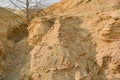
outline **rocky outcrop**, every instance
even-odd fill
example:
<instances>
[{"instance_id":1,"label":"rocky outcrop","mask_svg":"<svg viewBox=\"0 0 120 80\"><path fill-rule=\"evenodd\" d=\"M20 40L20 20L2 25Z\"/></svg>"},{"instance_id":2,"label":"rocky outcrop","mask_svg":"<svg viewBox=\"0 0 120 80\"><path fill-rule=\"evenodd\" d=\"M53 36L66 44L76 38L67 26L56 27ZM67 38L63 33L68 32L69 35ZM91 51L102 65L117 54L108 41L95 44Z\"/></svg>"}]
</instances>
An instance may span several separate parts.
<instances>
[{"instance_id":1,"label":"rocky outcrop","mask_svg":"<svg viewBox=\"0 0 120 80\"><path fill-rule=\"evenodd\" d=\"M118 15L119 12L117 11L113 11L112 14L111 12L109 16L108 14L106 14L103 16L99 16L99 19L93 22L94 23L93 27L94 25L94 29L92 29L93 38L94 38L97 44L97 48L96 49L97 53L96 57L97 61L97 63L100 67L103 71L104 69L105 75L107 80L118 80L120 79L119 75L120 77L120 70L119 72L120 67L120 63L119 60L120 62L119 47L120 37L119 33L120 25L120 21L119 16L117 16L115 15ZM114 13L115 16L113 16L113 13ZM111 13L112 15L111 17Z\"/></svg>"},{"instance_id":2,"label":"rocky outcrop","mask_svg":"<svg viewBox=\"0 0 120 80\"><path fill-rule=\"evenodd\" d=\"M31 28L29 36L31 36L30 42L35 42L34 40L35 38L38 44L34 44L34 48L30 51L31 57L30 70L29 74L30 76L30 80L119 80L120 78L120 65L119 44L120 37L119 33L120 33L119 29L120 25L119 12L119 0L111 0L107 1L101 0L97 1L93 0L78 0L74 1L70 0L62 0L62 2L56 4L51 6L51 7L45 10L49 12L48 14L56 15L51 18L52 22L52 24L48 30L43 32L45 34L42 36L38 36L38 34L43 29L41 25L38 26L40 30L38 32L38 27L33 27L33 29ZM50 24L49 20L51 15L41 17L40 20L42 19L43 20L47 18L46 23ZM30 35L32 35L40 37L40 39L37 39ZM48 27L44 25L44 30ZM36 22L34 20L31 24ZM43 22L40 22L40 24L43 24ZM37 34L34 34L35 31ZM30 25L28 29L29 31L29 29ZM72 14L73 16L70 15Z\"/></svg>"},{"instance_id":3,"label":"rocky outcrop","mask_svg":"<svg viewBox=\"0 0 120 80\"><path fill-rule=\"evenodd\" d=\"M32 20L27 28L29 33L27 39L26 36L27 32L26 28L23 23L19 23L19 17L17 23L15 19L10 20L8 19L3 21L5 24L2 26L0 26L0 61L1 59L0 66L0 75L3 80L120 80L120 44L119 46L120 40L120 8L119 4L120 0L66 0L62 0L61 2L53 5L46 9L46 16L36 17ZM5 25L8 21L9 25ZM13 26L12 22L15 23ZM31 45L32 47L28 46ZM14 13L9 13L12 14ZM20 20L21 22L21 17Z\"/></svg>"},{"instance_id":4,"label":"rocky outcrop","mask_svg":"<svg viewBox=\"0 0 120 80\"><path fill-rule=\"evenodd\" d=\"M43 36L46 34L44 33L48 33L47 32L50 28L52 26L52 22L51 24L47 19L48 18L41 19L36 17L36 18L32 20L28 28L29 34L28 41L30 45L33 45L40 44L41 41Z\"/></svg>"},{"instance_id":5,"label":"rocky outcrop","mask_svg":"<svg viewBox=\"0 0 120 80\"><path fill-rule=\"evenodd\" d=\"M45 79L54 80L82 80L80 79L87 80L92 80L90 79L99 80L104 80L106 79L104 73L105 72L100 69L99 65L97 65L95 55L96 57L96 43L93 42L93 39L90 32L82 28L81 27L82 22L78 17L72 16L64 17L60 16L54 20L54 24L51 28L42 38L39 43L41 44L36 44L33 49L30 53L31 55L30 74L30 80L47 80ZM36 30L37 33L39 33L40 32ZM38 28L36 27L35 27L34 28ZM40 25L39 27L41 27ZM36 29L32 29L34 30ZM37 36L37 34L35 35Z\"/></svg>"}]
</instances>

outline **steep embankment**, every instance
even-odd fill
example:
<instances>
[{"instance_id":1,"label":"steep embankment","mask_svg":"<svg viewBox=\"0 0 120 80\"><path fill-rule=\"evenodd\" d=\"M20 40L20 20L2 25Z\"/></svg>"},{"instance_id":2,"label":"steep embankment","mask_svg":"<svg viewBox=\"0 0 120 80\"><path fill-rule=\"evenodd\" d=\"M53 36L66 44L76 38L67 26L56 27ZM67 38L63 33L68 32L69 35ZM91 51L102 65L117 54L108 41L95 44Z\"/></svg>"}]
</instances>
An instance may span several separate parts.
<instances>
[{"instance_id":1,"label":"steep embankment","mask_svg":"<svg viewBox=\"0 0 120 80\"><path fill-rule=\"evenodd\" d=\"M27 33L27 28L26 23L25 23L23 18L11 12L10 11L0 7L0 80L18 80L21 74L21 72L23 68L24 66L25 68L25 65L29 64L28 60L26 59L29 58L29 52L30 48L28 44L27 43L27 38L26 40L27 35L28 31Z\"/></svg>"},{"instance_id":2,"label":"steep embankment","mask_svg":"<svg viewBox=\"0 0 120 80\"><path fill-rule=\"evenodd\" d=\"M62 12L62 16L64 12L65 15L69 15L67 14L72 15L80 15L78 14L83 15L87 14L88 16L88 14L101 12L113 10L118 9L120 8L119 3L120 3L119 0L63 0L59 3L57 3L51 6L45 10L48 14L52 14L56 15L57 14L61 14Z\"/></svg>"},{"instance_id":3,"label":"steep embankment","mask_svg":"<svg viewBox=\"0 0 120 80\"><path fill-rule=\"evenodd\" d=\"M39 40L35 39L41 44L35 44L34 48L33 49L30 53L32 58L31 57L30 75L30 79L33 80L41 80L39 79L46 80L72 80L89 79L93 79L98 80L105 79L105 77L104 72L102 72L97 64L95 64L96 60L95 56L96 54L96 52L95 47L96 49L95 43L91 40L93 40L90 32L87 30L81 28L82 21L77 17L73 16L63 17L59 16L58 18L54 19L54 23L50 30L43 36L41 40ZM44 26L43 30L48 26ZM36 27L34 27L33 35ZM96 73L101 72L99 75ZM33 40L34 42L34 38L33 36ZM39 34L39 31L38 32Z\"/></svg>"},{"instance_id":4,"label":"steep embankment","mask_svg":"<svg viewBox=\"0 0 120 80\"><path fill-rule=\"evenodd\" d=\"M77 1L69 0L63 0L59 3L57 3L46 9L46 13L49 15L39 18L38 18L31 22L31 24L28 28L29 32L29 36L30 38L28 39L29 43L33 45L34 47L30 53L31 54L30 73L29 71L30 76L30 80L119 80L120 78L120 57L119 53L120 49L119 50L120 36L120 15L119 4L120 0L75 0ZM38 24L43 24L38 27L33 27L32 27L33 23ZM47 28L48 30L45 29ZM41 31L46 31L44 32Z\"/></svg>"},{"instance_id":5,"label":"steep embankment","mask_svg":"<svg viewBox=\"0 0 120 80\"><path fill-rule=\"evenodd\" d=\"M119 7L120 0L62 0L61 2L53 5L46 9L46 15L41 17L37 17L33 19L27 29L29 33L28 40L26 39L25 34L27 34L26 29L25 27L18 27L16 32L16 26L21 26L21 24L12 25L11 22L15 23L13 18L10 22L11 26L4 27L0 27L4 31L0 32L1 36L0 43L0 54L1 52L0 61L1 59L0 68L1 78L4 80L120 80L120 44L119 46L120 40L120 5ZM20 34L25 30L26 33ZM30 45L33 47L31 51ZM22 34L19 36L17 35ZM19 19L16 20L19 21ZM5 22L6 23L10 21Z\"/></svg>"}]
</instances>

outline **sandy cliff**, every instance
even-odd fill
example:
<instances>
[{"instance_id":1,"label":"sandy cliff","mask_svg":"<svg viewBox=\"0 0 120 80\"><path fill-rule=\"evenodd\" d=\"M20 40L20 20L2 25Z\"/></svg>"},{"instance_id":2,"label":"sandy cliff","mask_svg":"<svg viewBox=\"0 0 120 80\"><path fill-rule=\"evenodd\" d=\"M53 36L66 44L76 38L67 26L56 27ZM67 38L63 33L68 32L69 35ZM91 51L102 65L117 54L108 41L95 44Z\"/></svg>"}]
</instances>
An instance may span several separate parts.
<instances>
[{"instance_id":1,"label":"sandy cliff","mask_svg":"<svg viewBox=\"0 0 120 80\"><path fill-rule=\"evenodd\" d=\"M120 0L68 0L63 0L59 3L57 3L53 5L46 9L46 12L48 16L44 16L44 17L38 19L38 21L42 19L42 20L46 19L46 23L50 24L51 29L47 28L49 26L44 23L40 21L39 24L43 24L46 26L39 26L39 28L44 31L44 30L49 29L46 33L39 33L42 31L38 31L38 27L33 27L33 29L28 29L30 33L29 32L29 36L32 36L31 39L28 39L29 43L33 42L34 48L30 51L31 57L30 72L29 72L31 80L119 80L120 78L120 56L119 52L120 30L119 32L120 26L120 15L119 4ZM38 37L39 34L44 34L41 39L41 36ZM35 22L31 23L32 24L36 22L37 24L36 20ZM30 25L28 28L31 27Z\"/></svg>"},{"instance_id":2,"label":"sandy cliff","mask_svg":"<svg viewBox=\"0 0 120 80\"><path fill-rule=\"evenodd\" d=\"M45 10L47 15L40 17L36 17L32 20L27 28L23 26L23 21L22 25L16 24L15 26L19 25L21 28L16 27L12 28L10 26L4 27L0 27L5 31L1 33L0 50L0 61L1 59L0 68L1 78L4 80L120 80L120 44L119 46L120 40L120 5L119 7L120 0L62 0L61 2L54 4ZM9 66L5 65L9 63ZM14 23L14 21L9 21ZM17 35L21 34L21 36ZM28 36L27 34L28 29Z\"/></svg>"}]
</instances>

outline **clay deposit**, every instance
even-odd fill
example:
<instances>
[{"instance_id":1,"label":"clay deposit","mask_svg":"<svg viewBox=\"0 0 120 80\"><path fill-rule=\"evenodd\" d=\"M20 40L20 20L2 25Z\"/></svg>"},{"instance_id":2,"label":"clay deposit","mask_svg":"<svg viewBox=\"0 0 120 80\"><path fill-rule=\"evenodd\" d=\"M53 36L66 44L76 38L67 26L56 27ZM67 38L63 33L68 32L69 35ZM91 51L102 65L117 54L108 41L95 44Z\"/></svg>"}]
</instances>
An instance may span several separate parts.
<instances>
[{"instance_id":1,"label":"clay deposit","mask_svg":"<svg viewBox=\"0 0 120 80\"><path fill-rule=\"evenodd\" d=\"M61 2L54 4L46 9L45 8L46 14L43 16L34 18L26 28L25 26L25 22L18 23L14 19L9 22L3 21L4 23L8 23L12 26L4 25L5 27L0 27L2 31L0 31L0 68L1 80L120 80L120 23L120 5L119 7L120 0L62 0ZM18 17L17 21L21 21L23 19L17 15L16 16ZM16 23L15 26L11 23ZM9 16L13 17L12 15Z\"/></svg>"}]
</instances>

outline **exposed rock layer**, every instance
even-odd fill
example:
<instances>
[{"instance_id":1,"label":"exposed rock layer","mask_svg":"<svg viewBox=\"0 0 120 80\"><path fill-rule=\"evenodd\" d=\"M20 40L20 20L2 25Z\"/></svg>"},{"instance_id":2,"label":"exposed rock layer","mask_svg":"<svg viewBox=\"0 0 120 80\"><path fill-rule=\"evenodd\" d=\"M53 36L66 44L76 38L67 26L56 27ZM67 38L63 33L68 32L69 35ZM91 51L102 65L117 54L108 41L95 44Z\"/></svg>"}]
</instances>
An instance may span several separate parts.
<instances>
[{"instance_id":1,"label":"exposed rock layer","mask_svg":"<svg viewBox=\"0 0 120 80\"><path fill-rule=\"evenodd\" d=\"M0 48L0 60L2 60L0 63L0 71L2 75L4 72L3 79L8 80L120 80L120 52L119 54L120 48L119 44L120 42L120 8L118 4L119 4L120 0L73 0L63 0L59 3L57 3L53 5L45 10L47 14L46 16L41 17L37 17L32 20L27 28L29 33L28 40L25 37L25 35L21 36L18 37L18 34L14 35L15 31L16 31L16 27L12 28L8 26L7 25L8 29L1 27L5 31L1 37ZM17 32L26 30L26 28L21 28L17 29L18 31ZM32 51L30 46L28 46L31 45L33 46ZM26 40L27 40L29 44L27 44ZM10 65L3 64L5 63L6 63ZM13 29L9 31L9 29ZM9 34L5 33L9 32ZM3 57L5 56L6 58Z\"/></svg>"},{"instance_id":2,"label":"exposed rock layer","mask_svg":"<svg viewBox=\"0 0 120 80\"><path fill-rule=\"evenodd\" d=\"M30 53L31 54L30 79L33 80L119 80L120 78L120 63L119 46L120 34L119 36L120 30L119 32L120 22L119 5L118 5L120 1L118 0L111 0L107 1L101 0L78 0L74 1L70 0L63 0L59 3L57 3L45 10L49 14L56 15L54 16L45 16L41 18L39 18L43 20L47 18L47 19L52 19L53 24L49 30L44 34L40 40L36 40L38 44L35 44L34 47ZM37 34L34 35L34 30L38 28L34 27L30 32L33 30L33 33L30 33L30 37L32 35L37 36ZM36 39L31 37L31 41ZM37 33L41 32L36 30L36 34ZM48 21L46 20L47 23L51 23ZM46 27L48 26L44 26L44 30ZM42 24L41 21L40 24Z\"/></svg>"}]
</instances>

